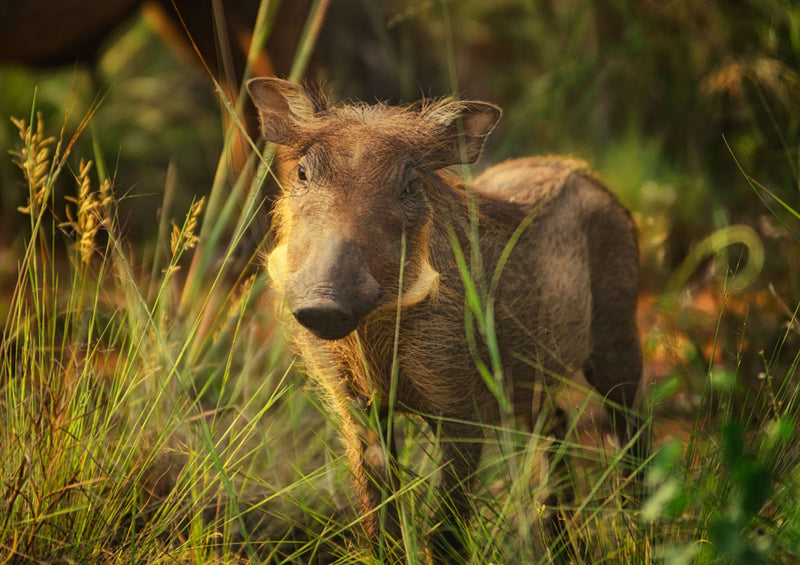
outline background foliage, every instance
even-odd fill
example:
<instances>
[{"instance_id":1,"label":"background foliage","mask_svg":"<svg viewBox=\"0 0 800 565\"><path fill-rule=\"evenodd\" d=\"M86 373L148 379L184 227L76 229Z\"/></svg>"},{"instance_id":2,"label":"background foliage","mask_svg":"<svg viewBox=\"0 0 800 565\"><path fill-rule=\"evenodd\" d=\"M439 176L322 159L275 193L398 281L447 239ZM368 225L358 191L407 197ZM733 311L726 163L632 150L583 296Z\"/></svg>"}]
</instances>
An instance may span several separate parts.
<instances>
[{"instance_id":1,"label":"background foliage","mask_svg":"<svg viewBox=\"0 0 800 565\"><path fill-rule=\"evenodd\" d=\"M257 250L269 227L264 206L248 172L219 174L221 157L230 151L223 118L228 113L201 67L187 64L141 15L134 15L107 36L96 60L58 68L0 67L0 246L0 313L4 321L0 408L3 415L0 516L0 561L18 562L262 562L370 562L357 547L358 531L333 425L323 417L293 364L271 312L268 282L258 268ZM329 4L305 77L324 84L338 99L407 101L455 92L500 104L506 112L480 164L537 153L569 153L586 160L631 210L639 228L644 272L640 320L652 392L647 403L659 451L646 476L650 494L638 509L622 508L623 486L606 486L602 469L615 457L613 449L575 437L562 448L578 467L571 479L582 493L567 545L596 562L793 562L800 553L796 441L800 287L800 7L788 0L728 2L589 0L341 0ZM555 558L538 529L536 495L547 490L527 452L543 438L508 438L482 470L481 511L469 533L479 562L525 562ZM429 519L425 496L435 471L430 463L409 480L401 495L412 524ZM429 448L430 432L407 423L414 439L401 457L412 467ZM36 178L24 177L17 164L35 155L47 165ZM313 45L308 39L272 56L290 61ZM24 120L37 141L22 139L12 116ZM418 558L424 530L404 540ZM307 3L296 26L320 9L320 2ZM589 401L575 410L586 417Z\"/></svg>"}]
</instances>

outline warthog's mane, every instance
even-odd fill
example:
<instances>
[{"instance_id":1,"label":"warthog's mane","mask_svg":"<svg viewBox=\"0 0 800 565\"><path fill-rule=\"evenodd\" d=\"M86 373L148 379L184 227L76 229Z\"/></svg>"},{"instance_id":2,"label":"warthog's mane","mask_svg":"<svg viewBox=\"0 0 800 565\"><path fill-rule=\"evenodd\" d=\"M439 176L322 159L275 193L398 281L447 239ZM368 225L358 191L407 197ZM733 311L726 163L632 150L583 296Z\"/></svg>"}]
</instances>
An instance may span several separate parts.
<instances>
[{"instance_id":1,"label":"warthog's mane","mask_svg":"<svg viewBox=\"0 0 800 565\"><path fill-rule=\"evenodd\" d=\"M391 140L392 149L405 152L413 162L422 167L439 160L441 155L452 147L460 132L452 126L469 102L463 102L452 96L425 99L404 105L394 105L380 101L372 104L360 101L346 102L333 104L322 94L311 93L315 115L297 131L295 141L284 149L282 156L289 160L296 160L306 154L312 145L341 143L342 126L353 124L369 126L373 131L386 133L385 141Z\"/></svg>"}]
</instances>

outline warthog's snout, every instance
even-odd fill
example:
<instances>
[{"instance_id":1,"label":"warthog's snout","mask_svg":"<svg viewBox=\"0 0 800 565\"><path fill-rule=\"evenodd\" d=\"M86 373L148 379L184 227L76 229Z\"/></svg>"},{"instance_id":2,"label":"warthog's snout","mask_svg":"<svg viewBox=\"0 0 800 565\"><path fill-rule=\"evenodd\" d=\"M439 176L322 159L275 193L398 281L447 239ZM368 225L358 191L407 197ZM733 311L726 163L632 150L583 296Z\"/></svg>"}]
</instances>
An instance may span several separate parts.
<instances>
[{"instance_id":1,"label":"warthog's snout","mask_svg":"<svg viewBox=\"0 0 800 565\"><path fill-rule=\"evenodd\" d=\"M307 328L320 338L332 340L343 337L352 331L357 325L356 316L352 310L343 308L335 300L321 299L295 309L292 314L300 324Z\"/></svg>"},{"instance_id":2,"label":"warthog's snout","mask_svg":"<svg viewBox=\"0 0 800 565\"><path fill-rule=\"evenodd\" d=\"M302 268L288 278L287 285L287 296L293 316L302 325L318 337L328 340L341 339L356 329L360 321L374 309L380 296L381 288L370 272L357 246L352 240L329 238L310 253Z\"/></svg>"}]
</instances>

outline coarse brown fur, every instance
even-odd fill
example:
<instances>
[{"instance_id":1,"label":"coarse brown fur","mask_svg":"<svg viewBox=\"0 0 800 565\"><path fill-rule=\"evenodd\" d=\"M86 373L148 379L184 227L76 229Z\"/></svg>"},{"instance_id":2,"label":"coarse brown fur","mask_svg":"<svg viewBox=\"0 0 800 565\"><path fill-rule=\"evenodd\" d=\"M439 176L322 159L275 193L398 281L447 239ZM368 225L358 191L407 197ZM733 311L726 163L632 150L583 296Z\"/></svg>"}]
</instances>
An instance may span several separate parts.
<instances>
[{"instance_id":1,"label":"coarse brown fur","mask_svg":"<svg viewBox=\"0 0 800 565\"><path fill-rule=\"evenodd\" d=\"M475 179L470 188L441 169L461 161L474 162L501 112L486 103L448 100L405 108L363 104L328 107L309 96L299 86L273 79L255 79L249 86L261 118L265 138L283 145L284 192L275 210L276 246L267 265L276 288L288 298L293 337L313 376L327 391L331 406L339 418L369 534L374 540L380 533L378 507L394 482L390 462L375 434L364 427L359 412L373 404L385 415L394 410L422 415L439 432L444 460L441 484L443 524L429 542L433 562L450 562L466 552L449 526L470 516L468 492L481 453L482 423L496 422L501 408L476 368L476 361L491 365L488 343L496 337L465 326L465 282L455 257L458 248L466 259L471 280L492 313L505 387L517 416L530 423L537 417L537 383L553 374L569 376L580 370L610 405L620 439L628 440L633 405L641 375L641 352L634 318L638 285L638 250L632 219L616 198L588 173L584 163L559 157L516 159L494 166ZM499 277L494 276L512 236L523 222L529 222L512 248ZM399 521L391 504L384 528L391 537L401 537Z\"/></svg>"}]
</instances>

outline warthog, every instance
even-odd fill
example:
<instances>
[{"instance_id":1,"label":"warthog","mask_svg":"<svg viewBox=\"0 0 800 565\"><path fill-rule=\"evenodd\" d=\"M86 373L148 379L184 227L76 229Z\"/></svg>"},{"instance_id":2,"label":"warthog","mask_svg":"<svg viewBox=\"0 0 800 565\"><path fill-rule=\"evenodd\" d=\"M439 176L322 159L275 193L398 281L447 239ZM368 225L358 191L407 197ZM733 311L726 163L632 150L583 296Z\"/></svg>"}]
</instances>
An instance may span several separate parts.
<instances>
[{"instance_id":1,"label":"warthog","mask_svg":"<svg viewBox=\"0 0 800 565\"><path fill-rule=\"evenodd\" d=\"M558 157L513 159L485 171L469 187L443 170L451 165L476 161L502 110L482 101L430 100L410 107L359 104L329 105L322 97L284 80L261 78L248 83L265 139L282 146L280 157L284 188L274 212L276 246L268 258L268 271L293 318L292 335L314 378L324 386L343 432L368 535L375 541L383 530L396 539L402 534L395 506L387 504L383 526L377 509L396 479L378 435L363 426L365 409L386 417L394 409L423 416L438 433L444 459L440 481L441 522L431 535L428 549L434 562L453 562L466 552L452 526L470 517L469 489L480 458L483 429L502 415L501 404L476 365L490 365L490 346L501 355L503 383L515 416L533 423L542 390L537 380L583 372L587 381L606 399L620 440L628 441L633 405L643 368L635 316L638 285L638 247L629 212L578 162ZM475 324L476 305L464 289L473 287L492 313L494 332Z\"/></svg>"}]
</instances>

